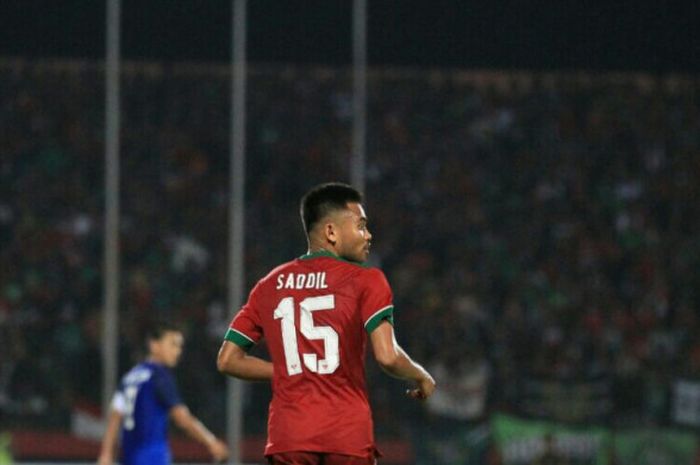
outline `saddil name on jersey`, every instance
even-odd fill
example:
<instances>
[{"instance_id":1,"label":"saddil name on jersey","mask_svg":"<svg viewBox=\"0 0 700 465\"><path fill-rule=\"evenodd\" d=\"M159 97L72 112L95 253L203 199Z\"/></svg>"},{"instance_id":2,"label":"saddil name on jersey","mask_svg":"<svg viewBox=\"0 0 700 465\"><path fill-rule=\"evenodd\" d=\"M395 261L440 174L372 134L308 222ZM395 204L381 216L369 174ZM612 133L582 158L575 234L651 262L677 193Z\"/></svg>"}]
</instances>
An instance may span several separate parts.
<instances>
[{"instance_id":1,"label":"saddil name on jersey","mask_svg":"<svg viewBox=\"0 0 700 465\"><path fill-rule=\"evenodd\" d=\"M173 375L167 367L158 363L144 362L137 365L124 375L113 398L112 408L122 415L122 428L121 439L123 464L170 463L170 456L167 439L168 419L171 408L182 403Z\"/></svg>"},{"instance_id":2,"label":"saddil name on jersey","mask_svg":"<svg viewBox=\"0 0 700 465\"><path fill-rule=\"evenodd\" d=\"M344 260L328 252L319 252L301 257L278 267L257 283L245 304L234 318L225 338L247 350L264 337L273 363L272 399L269 407L268 436L265 455L293 451L313 451L370 457L376 453L371 412L366 387L364 361L368 335L385 319L393 323L392 291L384 275L380 270Z\"/></svg>"}]
</instances>

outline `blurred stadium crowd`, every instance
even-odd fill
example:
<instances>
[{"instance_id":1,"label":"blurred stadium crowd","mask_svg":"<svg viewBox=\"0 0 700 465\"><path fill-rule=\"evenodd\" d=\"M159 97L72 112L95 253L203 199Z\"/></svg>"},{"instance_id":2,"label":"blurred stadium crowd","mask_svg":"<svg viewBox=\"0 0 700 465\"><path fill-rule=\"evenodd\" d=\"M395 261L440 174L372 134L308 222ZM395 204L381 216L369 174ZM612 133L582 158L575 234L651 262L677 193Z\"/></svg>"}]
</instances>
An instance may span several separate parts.
<instances>
[{"instance_id":1,"label":"blurred stadium crowd","mask_svg":"<svg viewBox=\"0 0 700 465\"><path fill-rule=\"evenodd\" d=\"M381 71L370 74L366 203L374 239L372 263L384 269L395 292L397 335L409 352L433 370L441 390L427 405L400 405L402 385L383 376L368 362L378 436L427 439L414 443L429 463L457 463L464 439L478 437L496 412L574 425L700 427L700 272L700 112L698 79L630 75ZM0 61L0 301L0 427L69 428L75 405L100 403L100 325L102 247L104 87L102 69L90 63ZM234 310L226 307L229 90L227 67L129 64L123 69L120 363L123 371L141 355L144 328L153 318L169 318L185 327L188 345L177 375L187 404L213 429L222 433L225 380L215 370L215 355ZM246 239L247 289L276 264L306 252L296 206L300 195L317 182L349 179L351 112L350 70L254 66L249 77ZM267 386L253 385L247 390L246 427L251 435L264 432Z\"/></svg>"}]
</instances>

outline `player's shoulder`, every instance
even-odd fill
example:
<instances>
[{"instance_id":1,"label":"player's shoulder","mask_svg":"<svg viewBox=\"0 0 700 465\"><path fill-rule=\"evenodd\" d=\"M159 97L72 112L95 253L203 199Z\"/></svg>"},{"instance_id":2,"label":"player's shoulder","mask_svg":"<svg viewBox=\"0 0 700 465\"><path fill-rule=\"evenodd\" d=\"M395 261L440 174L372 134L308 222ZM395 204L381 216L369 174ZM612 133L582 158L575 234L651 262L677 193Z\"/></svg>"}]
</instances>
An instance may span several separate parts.
<instances>
[{"instance_id":1,"label":"player's shoulder","mask_svg":"<svg viewBox=\"0 0 700 465\"><path fill-rule=\"evenodd\" d=\"M372 285L379 285L389 287L388 279L384 273L380 268L376 267L365 267L362 271L362 275L365 281Z\"/></svg>"},{"instance_id":2,"label":"player's shoulder","mask_svg":"<svg viewBox=\"0 0 700 465\"><path fill-rule=\"evenodd\" d=\"M366 276L373 278L381 278L386 279L386 277L383 271L379 268L374 266L364 265L362 269L362 273Z\"/></svg>"},{"instance_id":3,"label":"player's shoulder","mask_svg":"<svg viewBox=\"0 0 700 465\"><path fill-rule=\"evenodd\" d=\"M147 362L142 362L137 364L124 374L122 378L122 383L126 385L137 384L141 384L150 380L153 376L156 371L154 368L154 364Z\"/></svg>"},{"instance_id":4,"label":"player's shoulder","mask_svg":"<svg viewBox=\"0 0 700 465\"><path fill-rule=\"evenodd\" d=\"M281 273L285 273L291 268L293 268L296 264L296 259L294 259L281 264L277 266L271 270L263 277L259 280L257 284L258 286L263 285L268 282L274 281L275 278Z\"/></svg>"},{"instance_id":5,"label":"player's shoulder","mask_svg":"<svg viewBox=\"0 0 700 465\"><path fill-rule=\"evenodd\" d=\"M316 252L302 255L279 265L274 268L257 282L262 283L275 279L279 274L293 272L311 267L326 268L344 267L360 271L370 269L367 265L346 260L331 253L327 252Z\"/></svg>"},{"instance_id":6,"label":"player's shoulder","mask_svg":"<svg viewBox=\"0 0 700 465\"><path fill-rule=\"evenodd\" d=\"M350 261L331 253L324 251L306 254L281 264L273 269L257 282L256 287L264 288L268 285L279 287L280 276L288 280L290 276L302 273L310 273L327 272L331 276L344 276L342 280L349 279L364 281L371 283L387 283L386 277L381 269L367 264Z\"/></svg>"},{"instance_id":7,"label":"player's shoulder","mask_svg":"<svg viewBox=\"0 0 700 465\"><path fill-rule=\"evenodd\" d=\"M146 371L149 371L152 375L157 377L164 376L169 376L172 374L171 370L167 366L163 364L150 361L147 361L141 364L142 368Z\"/></svg>"}]
</instances>

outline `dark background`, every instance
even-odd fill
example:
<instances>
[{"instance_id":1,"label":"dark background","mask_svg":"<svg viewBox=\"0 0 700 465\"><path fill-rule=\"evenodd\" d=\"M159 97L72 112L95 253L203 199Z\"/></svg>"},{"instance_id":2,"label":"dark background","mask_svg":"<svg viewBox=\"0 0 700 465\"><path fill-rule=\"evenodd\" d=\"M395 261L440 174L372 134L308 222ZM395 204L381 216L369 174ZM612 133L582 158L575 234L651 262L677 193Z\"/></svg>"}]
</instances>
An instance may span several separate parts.
<instances>
[{"instance_id":1,"label":"dark background","mask_svg":"<svg viewBox=\"0 0 700 465\"><path fill-rule=\"evenodd\" d=\"M579 0L538 1L369 0L369 63L421 67L524 69L642 70L655 73L678 72L697 72L700 68L700 39L697 31L700 24L700 2L642 1L583 2ZM351 48L352 0L249 0L248 51L252 63L282 62L328 64L348 64L352 58ZM230 54L231 1L227 0L123 0L122 53L128 59L207 61L227 61ZM103 0L2 0L0 4L0 56L97 58L104 55L104 28L105 6Z\"/></svg>"}]
</instances>

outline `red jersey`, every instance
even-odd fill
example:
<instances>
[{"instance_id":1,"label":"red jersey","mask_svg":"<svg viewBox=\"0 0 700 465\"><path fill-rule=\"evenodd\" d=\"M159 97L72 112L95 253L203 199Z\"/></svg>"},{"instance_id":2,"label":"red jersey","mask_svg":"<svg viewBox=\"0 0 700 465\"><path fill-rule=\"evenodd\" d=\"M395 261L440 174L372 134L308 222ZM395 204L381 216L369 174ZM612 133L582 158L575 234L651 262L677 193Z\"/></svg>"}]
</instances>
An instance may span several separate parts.
<instances>
[{"instance_id":1,"label":"red jersey","mask_svg":"<svg viewBox=\"0 0 700 465\"><path fill-rule=\"evenodd\" d=\"M334 453L367 457L375 453L372 417L369 405L365 380L364 357L368 335L385 319L393 321L392 293L384 274L379 270L343 260L327 251L302 256L278 267L257 283L251 292L248 301L234 318L225 338L247 350L264 337L273 363L272 398L269 408L268 437L265 455L293 451L308 451Z\"/></svg>"}]
</instances>

